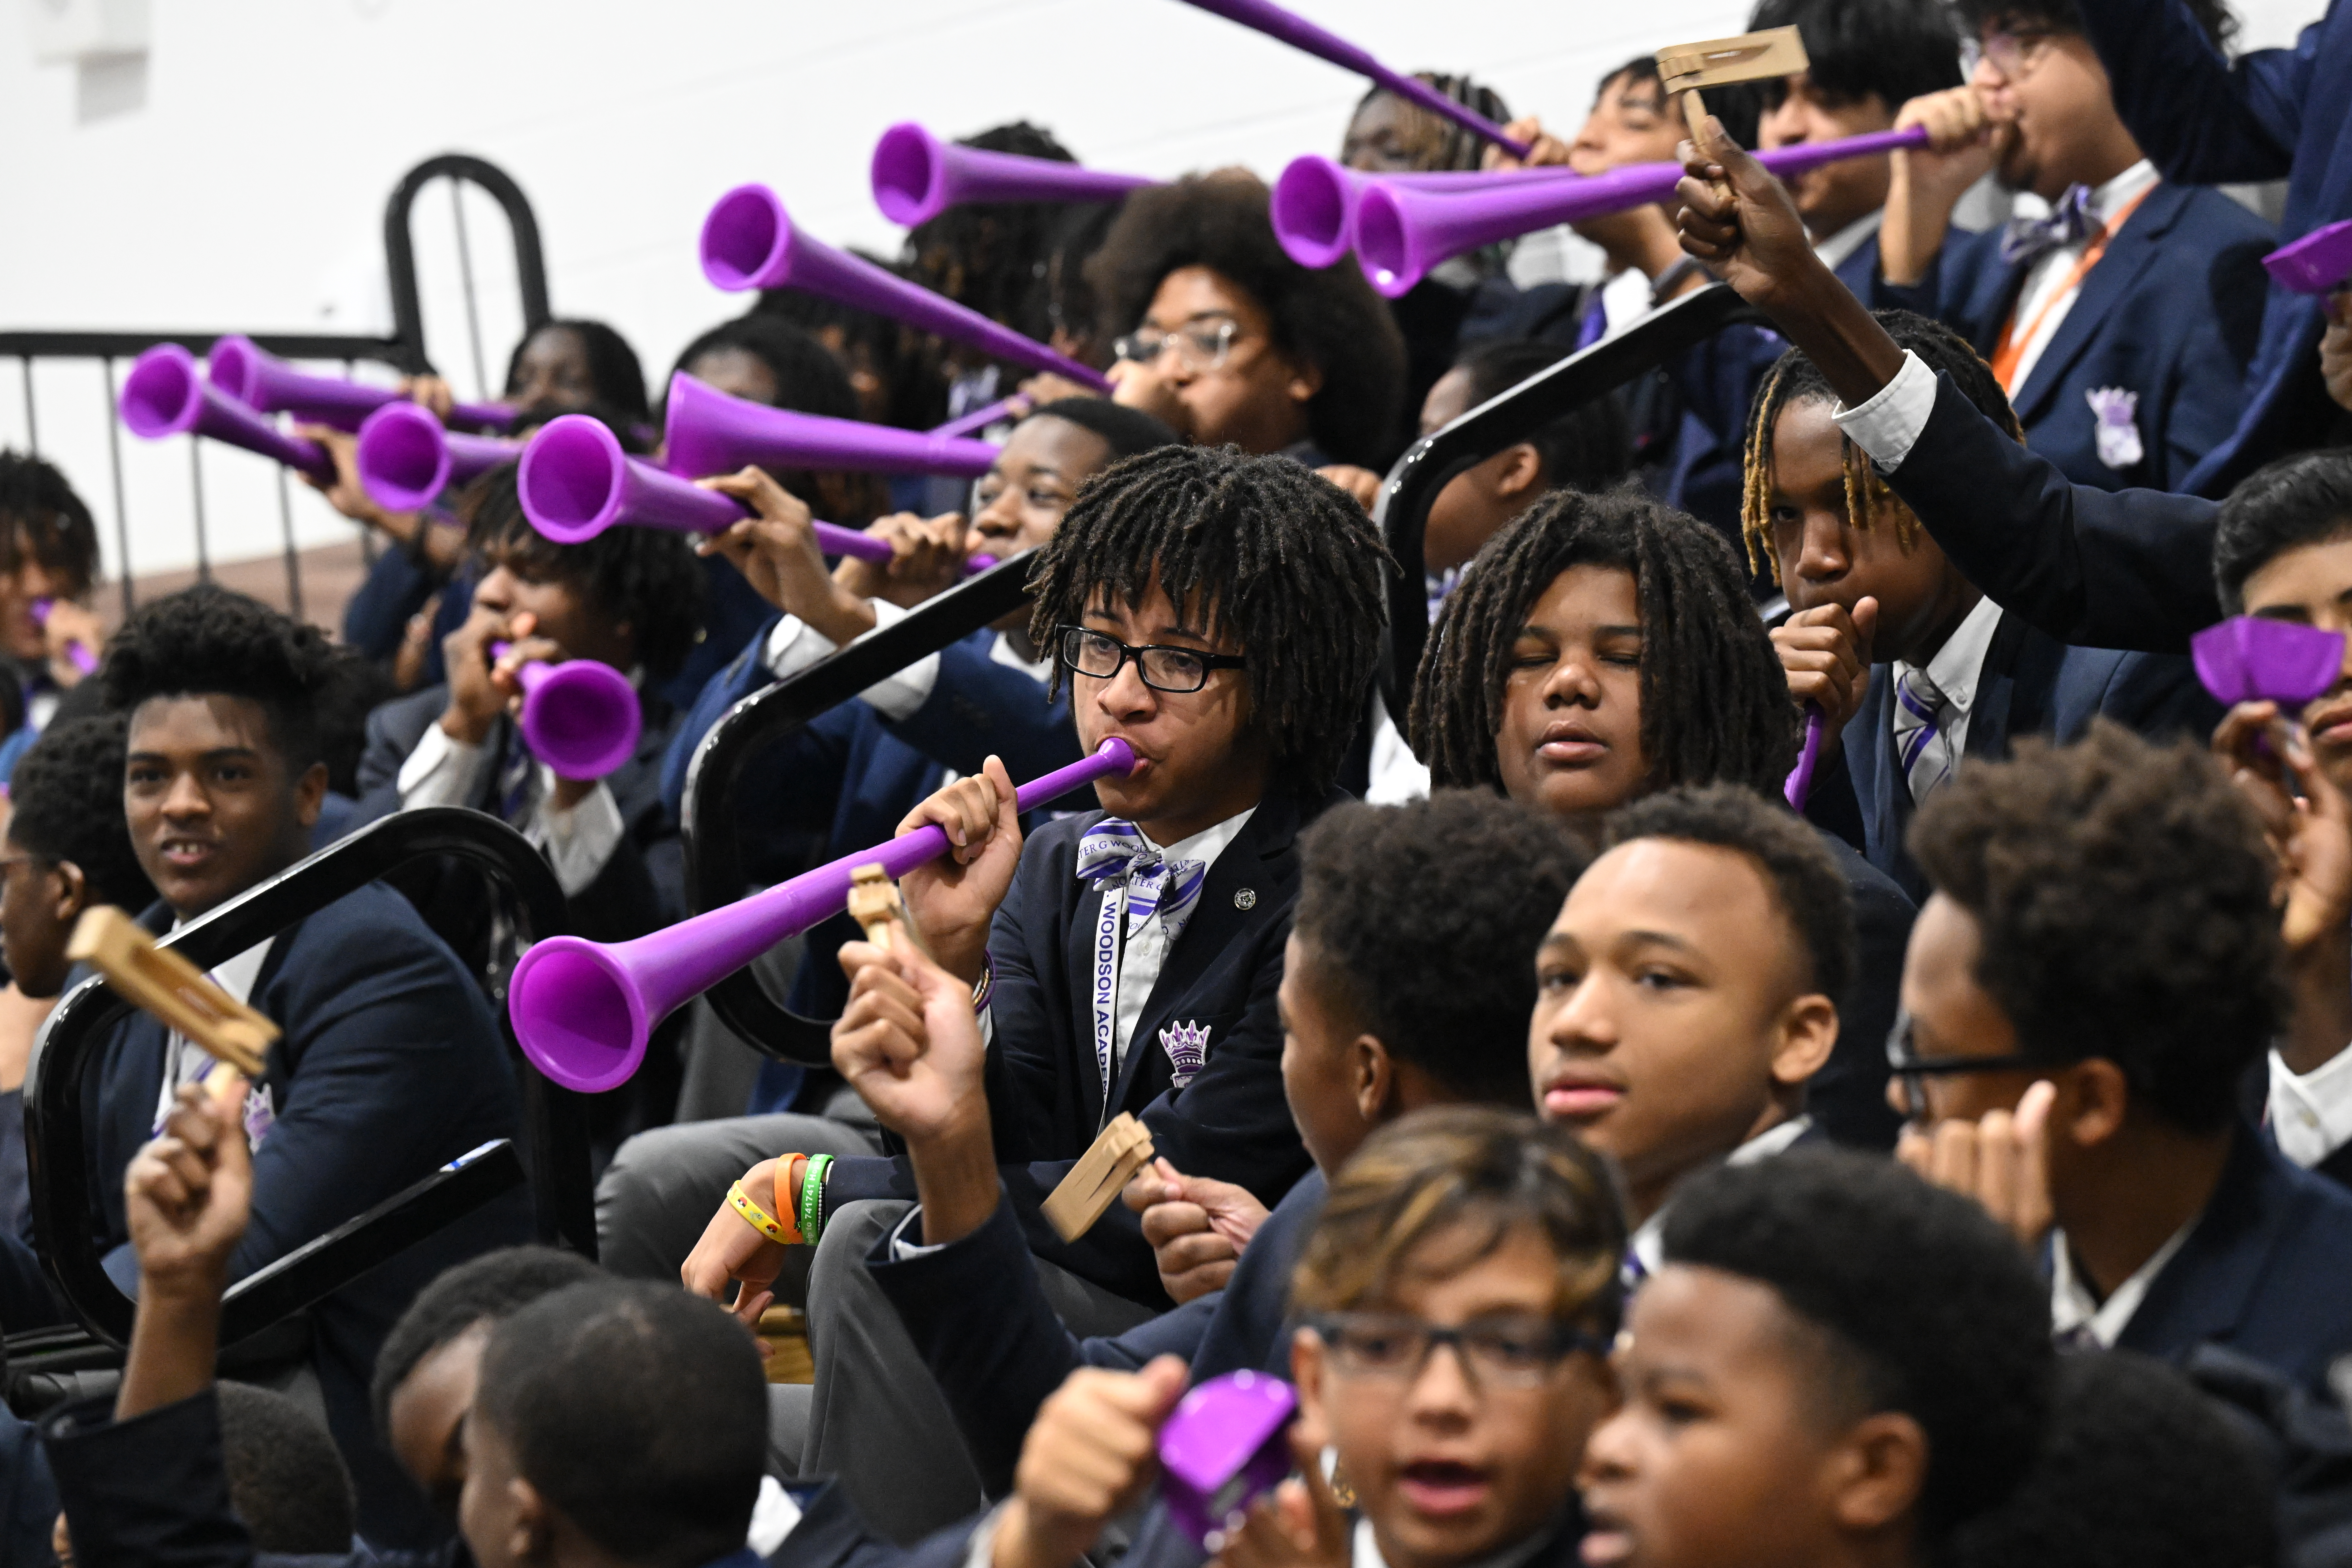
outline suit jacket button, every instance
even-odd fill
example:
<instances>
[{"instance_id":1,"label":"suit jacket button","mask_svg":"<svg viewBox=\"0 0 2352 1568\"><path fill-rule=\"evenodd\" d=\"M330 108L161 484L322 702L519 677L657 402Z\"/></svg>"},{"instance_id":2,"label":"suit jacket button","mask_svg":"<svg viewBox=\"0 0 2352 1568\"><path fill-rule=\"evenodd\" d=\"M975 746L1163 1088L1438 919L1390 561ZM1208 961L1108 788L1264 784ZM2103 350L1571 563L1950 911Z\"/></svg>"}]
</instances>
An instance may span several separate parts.
<instances>
[{"instance_id":1,"label":"suit jacket button","mask_svg":"<svg viewBox=\"0 0 2352 1568\"><path fill-rule=\"evenodd\" d=\"M1233 901L1235 908L1242 910L1248 910L1254 908L1258 899L1254 889L1246 887L1235 890Z\"/></svg>"}]
</instances>

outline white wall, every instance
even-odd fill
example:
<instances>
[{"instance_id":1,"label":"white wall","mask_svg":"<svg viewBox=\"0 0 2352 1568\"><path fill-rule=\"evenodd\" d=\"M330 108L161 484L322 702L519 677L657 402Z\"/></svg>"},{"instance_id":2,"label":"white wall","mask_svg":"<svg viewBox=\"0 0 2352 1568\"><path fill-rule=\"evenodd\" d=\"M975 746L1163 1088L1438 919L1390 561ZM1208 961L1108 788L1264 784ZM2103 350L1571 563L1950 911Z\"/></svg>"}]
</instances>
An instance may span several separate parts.
<instances>
[{"instance_id":1,"label":"white wall","mask_svg":"<svg viewBox=\"0 0 2352 1568\"><path fill-rule=\"evenodd\" d=\"M0 327L387 331L379 235L385 195L406 167L443 150L482 154L516 176L538 210L556 310L611 320L659 378L686 340L741 306L704 283L695 261L694 235L712 197L742 180L770 182L815 234L888 250L899 236L872 207L865 171L875 136L891 121L914 118L950 136L1022 115L1049 126L1088 163L1158 175L1234 163L1271 176L1296 153L1333 149L1360 80L1174 0L691 0L656 6L603 0L157 0L144 73L34 65L21 16L0 16ZM1603 69L1658 44L1738 31L1746 0L1656 0L1642 6L1506 1L1294 0L1293 6L1402 68L1468 69L1522 109L1573 124ZM124 435L121 446L135 567L144 573L193 560L185 442L144 445ZM115 515L97 373L77 364L37 371L41 447L67 467L111 537ZM214 559L268 553L277 548L279 502L270 465L211 447L202 454ZM437 186L420 205L417 232L433 357L467 391L475 378L454 271L448 196ZM2318 8L2315 0L2242 3L2251 45L2281 42ZM493 284L482 304L484 354L495 382L520 321L509 287ZM495 278L506 241L495 207L468 205L468 234L480 276ZM297 486L296 531L304 544L348 537L350 528ZM13 363L0 363L0 445L26 439L25 405Z\"/></svg>"}]
</instances>

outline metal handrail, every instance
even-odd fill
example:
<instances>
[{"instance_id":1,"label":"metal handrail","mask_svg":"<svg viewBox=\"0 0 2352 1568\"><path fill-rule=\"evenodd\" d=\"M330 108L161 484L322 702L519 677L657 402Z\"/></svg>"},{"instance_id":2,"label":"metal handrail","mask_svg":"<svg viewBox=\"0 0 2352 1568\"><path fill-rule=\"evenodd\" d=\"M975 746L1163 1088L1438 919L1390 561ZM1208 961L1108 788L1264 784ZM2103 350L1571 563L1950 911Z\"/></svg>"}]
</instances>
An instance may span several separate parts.
<instances>
[{"instance_id":1,"label":"metal handrail","mask_svg":"<svg viewBox=\"0 0 2352 1568\"><path fill-rule=\"evenodd\" d=\"M1447 482L1460 473L1528 436L1544 425L1659 366L1728 326L1767 321L1727 286L1718 283L1675 300L1624 331L1539 372L1415 443L1392 467L1384 481L1373 514L1401 570L1390 582L1386 653L1381 671L1383 701L1402 726L1428 630L1423 540L1429 510Z\"/></svg>"},{"instance_id":2,"label":"metal handrail","mask_svg":"<svg viewBox=\"0 0 2352 1568\"><path fill-rule=\"evenodd\" d=\"M524 936L534 940L565 929L565 898L544 858L512 827L485 813L444 806L402 813L370 825L160 940L203 970L252 948L401 865L429 856L468 860L509 890ZM83 1113L91 1054L110 1027L132 1009L95 975L68 993L46 1024L25 1085L27 1162L37 1248L44 1266L72 1313L98 1338L118 1346L127 1342L134 1304L108 1276L89 1217L100 1212L91 1183ZM467 1157L240 1283L225 1310L224 1340L247 1337L381 1262L413 1240L508 1189L494 1184L504 1161ZM523 1079L536 1216L541 1237L593 1258L595 1237L584 1100L528 1069Z\"/></svg>"},{"instance_id":3,"label":"metal handrail","mask_svg":"<svg viewBox=\"0 0 2352 1568\"><path fill-rule=\"evenodd\" d=\"M1032 552L1024 552L919 605L894 626L861 638L805 670L740 700L701 739L690 768L682 815L689 906L698 911L735 900L746 892L735 795L746 761L760 747L792 734L881 679L998 620L1025 602ZM751 969L731 973L707 994L719 1017L755 1048L780 1060L824 1066L830 1060L830 1020L811 1020L771 998Z\"/></svg>"},{"instance_id":4,"label":"metal handrail","mask_svg":"<svg viewBox=\"0 0 2352 1568\"><path fill-rule=\"evenodd\" d=\"M500 168L475 155L452 153L437 155L409 170L388 199L384 220L384 245L395 339L413 357L406 369L419 373L428 368L424 357L424 326L410 220L415 201L425 184L438 177L472 183L488 193L505 211L512 238L526 338L551 317L541 240L534 214L520 185ZM473 285L468 254L464 271L469 325L474 323ZM465 244L461 206L457 210L460 247ZM474 346L478 361L480 353L478 331Z\"/></svg>"}]
</instances>

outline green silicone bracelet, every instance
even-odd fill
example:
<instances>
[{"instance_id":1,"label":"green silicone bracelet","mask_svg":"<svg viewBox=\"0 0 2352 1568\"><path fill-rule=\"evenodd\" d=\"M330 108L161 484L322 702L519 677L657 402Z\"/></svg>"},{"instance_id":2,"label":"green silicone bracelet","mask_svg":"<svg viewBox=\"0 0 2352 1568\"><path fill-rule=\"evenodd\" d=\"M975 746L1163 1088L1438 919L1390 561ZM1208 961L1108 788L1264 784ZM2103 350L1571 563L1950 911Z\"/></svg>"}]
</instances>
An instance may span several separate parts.
<instances>
[{"instance_id":1,"label":"green silicone bracelet","mask_svg":"<svg viewBox=\"0 0 2352 1568\"><path fill-rule=\"evenodd\" d=\"M798 1214L801 1232L805 1245L814 1246L821 1238L823 1225L823 1183L824 1174L835 1158L831 1154L821 1153L811 1156L803 1178Z\"/></svg>"}]
</instances>

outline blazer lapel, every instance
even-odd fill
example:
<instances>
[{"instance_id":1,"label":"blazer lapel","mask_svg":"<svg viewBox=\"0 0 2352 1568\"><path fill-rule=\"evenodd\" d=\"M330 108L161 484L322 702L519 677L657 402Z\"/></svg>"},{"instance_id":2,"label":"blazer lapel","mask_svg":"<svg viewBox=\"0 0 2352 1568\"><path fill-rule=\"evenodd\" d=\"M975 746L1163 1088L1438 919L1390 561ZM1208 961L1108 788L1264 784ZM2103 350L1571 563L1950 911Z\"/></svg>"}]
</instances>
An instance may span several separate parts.
<instances>
[{"instance_id":1,"label":"blazer lapel","mask_svg":"<svg viewBox=\"0 0 2352 1568\"><path fill-rule=\"evenodd\" d=\"M2153 188L2114 236L2105 255L2082 280L2077 295L2012 402L2021 423L2029 424L2039 418L2066 380L2071 366L2087 348L2112 310L2126 296L2157 257L2162 238L2189 196L2189 188L2165 183Z\"/></svg>"},{"instance_id":2,"label":"blazer lapel","mask_svg":"<svg viewBox=\"0 0 2352 1568\"><path fill-rule=\"evenodd\" d=\"M2281 1157L2267 1150L2253 1129L2239 1124L2220 1181L2183 1246L2159 1273L2116 1342L2116 1347L2161 1356L2183 1351L2203 1342L2228 1339L2263 1278L2291 1205L2271 1164Z\"/></svg>"},{"instance_id":3,"label":"blazer lapel","mask_svg":"<svg viewBox=\"0 0 2352 1568\"><path fill-rule=\"evenodd\" d=\"M1865 816L1865 842L1875 853L1874 858L1891 856L1900 846L1908 811L1907 794L1892 732L1894 670L1892 664L1878 668L1857 716L1864 743L1857 746L1850 738L1847 748L1849 770L1858 802Z\"/></svg>"},{"instance_id":4,"label":"blazer lapel","mask_svg":"<svg viewBox=\"0 0 2352 1568\"><path fill-rule=\"evenodd\" d=\"M1071 980L1070 999L1074 1016L1074 1038L1077 1043L1076 1075L1084 1086L1084 1099L1090 1110L1093 1124L1099 1127L1106 1119L1103 1077L1097 1054L1094 1013L1097 929L1108 896L1107 890L1091 887L1073 875L1067 896L1070 913L1066 936L1066 961ZM1100 821L1105 814L1097 813L1095 819Z\"/></svg>"},{"instance_id":5,"label":"blazer lapel","mask_svg":"<svg viewBox=\"0 0 2352 1568\"><path fill-rule=\"evenodd\" d=\"M1996 761L2006 755L2012 725L2016 682L2012 677L2032 629L2021 619L2004 611L2000 618L1979 669L1963 749L1964 757Z\"/></svg>"}]
</instances>

